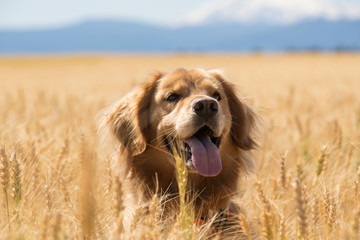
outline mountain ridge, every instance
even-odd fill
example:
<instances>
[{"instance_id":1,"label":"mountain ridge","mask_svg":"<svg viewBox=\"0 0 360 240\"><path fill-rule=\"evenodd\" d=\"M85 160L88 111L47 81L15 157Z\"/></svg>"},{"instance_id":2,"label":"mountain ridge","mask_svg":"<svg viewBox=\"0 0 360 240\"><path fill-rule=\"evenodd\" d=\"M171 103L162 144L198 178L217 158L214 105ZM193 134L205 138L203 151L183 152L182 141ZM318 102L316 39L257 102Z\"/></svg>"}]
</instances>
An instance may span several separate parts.
<instances>
[{"instance_id":1,"label":"mountain ridge","mask_svg":"<svg viewBox=\"0 0 360 240\"><path fill-rule=\"evenodd\" d=\"M304 50L319 50L323 51L344 50L360 50L360 20L353 21L347 20L330 21L319 19L312 19L289 25L263 24L216 23L193 26L184 26L176 28L172 28L134 22L110 20L94 21L88 21L66 27L42 30L10 31L0 31L0 53L4 54L19 53L43 53L72 52L179 52L188 51L192 52L215 51L269 51Z\"/></svg>"}]
</instances>

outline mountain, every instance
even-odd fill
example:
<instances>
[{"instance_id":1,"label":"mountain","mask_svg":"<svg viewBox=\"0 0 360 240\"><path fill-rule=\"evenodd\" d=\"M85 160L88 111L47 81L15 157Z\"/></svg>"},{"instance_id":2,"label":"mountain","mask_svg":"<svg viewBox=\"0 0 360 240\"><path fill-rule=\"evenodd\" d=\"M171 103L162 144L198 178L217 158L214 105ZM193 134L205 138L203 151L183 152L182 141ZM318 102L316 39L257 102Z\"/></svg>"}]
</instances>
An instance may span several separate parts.
<instances>
[{"instance_id":1,"label":"mountain","mask_svg":"<svg viewBox=\"0 0 360 240\"><path fill-rule=\"evenodd\" d=\"M78 52L165 52L188 51L255 51L316 50L360 50L360 20L343 20L333 21L318 19L313 19L285 25L260 23L211 23L194 26L184 26L176 28L170 28L129 22L113 21L90 21L58 29L23 31L0 31L0 53L4 54Z\"/></svg>"}]
</instances>

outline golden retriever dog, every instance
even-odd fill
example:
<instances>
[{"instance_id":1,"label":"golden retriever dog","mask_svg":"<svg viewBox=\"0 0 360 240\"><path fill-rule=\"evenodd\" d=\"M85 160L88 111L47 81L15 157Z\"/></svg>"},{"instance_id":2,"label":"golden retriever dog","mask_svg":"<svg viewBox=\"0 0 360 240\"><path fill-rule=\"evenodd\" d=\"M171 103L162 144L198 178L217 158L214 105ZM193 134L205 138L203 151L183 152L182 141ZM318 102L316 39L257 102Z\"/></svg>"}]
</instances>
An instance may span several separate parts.
<instances>
[{"instance_id":1,"label":"golden retriever dog","mask_svg":"<svg viewBox=\"0 0 360 240\"><path fill-rule=\"evenodd\" d=\"M207 71L200 69L178 69L170 73L156 73L146 82L122 98L112 106L106 110L102 120L102 127L107 127L119 143L119 164L125 172L125 180L133 190L130 194L138 201L147 201L154 193L174 195L178 194L178 190L175 161L172 152L171 144L177 142L179 150L185 159L188 172L188 191L193 194L196 214L204 219L211 213L216 213L230 208L230 211L237 211L230 200L237 192L238 179L240 175L248 170L252 164L249 151L256 146L252 133L257 116L246 102L236 95L233 85L227 81L220 71L216 70Z\"/></svg>"}]
</instances>

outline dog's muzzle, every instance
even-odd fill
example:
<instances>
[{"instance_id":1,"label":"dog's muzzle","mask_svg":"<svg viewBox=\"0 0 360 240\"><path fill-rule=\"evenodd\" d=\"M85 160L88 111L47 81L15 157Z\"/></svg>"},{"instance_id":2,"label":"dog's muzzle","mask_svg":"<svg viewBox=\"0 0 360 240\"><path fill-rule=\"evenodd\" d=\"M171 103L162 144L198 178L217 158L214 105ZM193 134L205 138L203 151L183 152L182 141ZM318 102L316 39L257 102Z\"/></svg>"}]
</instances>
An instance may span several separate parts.
<instances>
[{"instance_id":1,"label":"dog's muzzle","mask_svg":"<svg viewBox=\"0 0 360 240\"><path fill-rule=\"evenodd\" d=\"M219 148L221 137L213 137L213 131L207 126L205 126L200 129L192 136L188 138L184 139L177 139L173 137L165 137L164 141L170 153L172 153L172 145L177 152L186 160L186 164L189 170L196 170L200 175L208 177L216 176L221 172L222 168L222 164L220 155Z\"/></svg>"}]
</instances>

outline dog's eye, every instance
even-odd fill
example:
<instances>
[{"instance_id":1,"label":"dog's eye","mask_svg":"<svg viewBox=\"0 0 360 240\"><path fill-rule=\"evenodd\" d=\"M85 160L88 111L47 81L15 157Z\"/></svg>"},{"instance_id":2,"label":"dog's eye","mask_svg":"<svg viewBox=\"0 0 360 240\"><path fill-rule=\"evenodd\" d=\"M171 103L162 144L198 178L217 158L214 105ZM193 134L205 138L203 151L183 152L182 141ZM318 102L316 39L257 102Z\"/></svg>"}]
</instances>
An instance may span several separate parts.
<instances>
[{"instance_id":1,"label":"dog's eye","mask_svg":"<svg viewBox=\"0 0 360 240\"><path fill-rule=\"evenodd\" d=\"M175 93L173 93L171 94L168 96L167 96L165 100L169 102L174 102L178 100L179 100L180 97L181 96Z\"/></svg>"},{"instance_id":2,"label":"dog's eye","mask_svg":"<svg viewBox=\"0 0 360 240\"><path fill-rule=\"evenodd\" d=\"M218 101L222 100L221 99L220 93L216 92L211 96Z\"/></svg>"}]
</instances>

